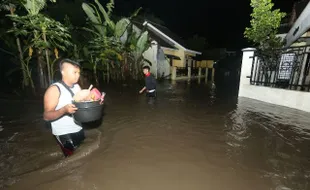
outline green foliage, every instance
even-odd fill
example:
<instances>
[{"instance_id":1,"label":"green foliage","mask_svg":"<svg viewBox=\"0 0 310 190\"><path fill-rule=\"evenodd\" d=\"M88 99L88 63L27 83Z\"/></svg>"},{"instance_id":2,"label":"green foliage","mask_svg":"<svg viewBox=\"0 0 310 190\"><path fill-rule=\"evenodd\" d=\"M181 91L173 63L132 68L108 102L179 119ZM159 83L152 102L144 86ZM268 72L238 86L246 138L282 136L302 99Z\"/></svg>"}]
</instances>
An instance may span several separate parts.
<instances>
[{"instance_id":1,"label":"green foliage","mask_svg":"<svg viewBox=\"0 0 310 190\"><path fill-rule=\"evenodd\" d=\"M71 36L68 31L68 28L61 23L42 14L39 12L47 5L47 0L22 0L22 4L28 14L23 16L15 14L6 15L15 23L15 26L8 30L9 33L13 33L17 36L25 36L26 41L30 42L29 46L36 48L58 48L65 51L68 46L72 45L70 40ZM43 38L43 34L47 37L46 42ZM51 2L55 2L55 0L50 0Z\"/></svg>"},{"instance_id":2,"label":"green foliage","mask_svg":"<svg viewBox=\"0 0 310 190\"><path fill-rule=\"evenodd\" d=\"M71 46L72 44L70 40L71 36L69 33L67 28L62 24L41 14L31 16L31 15L22 16L14 15L8 15L16 24L17 27L9 30L8 32L12 32L16 35L25 37L30 41L29 45L35 48L51 48L55 47L65 51L67 47ZM47 37L47 44L42 37L43 33L45 33Z\"/></svg>"},{"instance_id":3,"label":"green foliage","mask_svg":"<svg viewBox=\"0 0 310 190\"><path fill-rule=\"evenodd\" d=\"M271 0L251 0L251 7L254 9L251 15L252 19L250 22L252 27L245 29L244 36L256 45L258 49L263 50L280 48L283 43L280 38L276 36L278 29L280 26L282 18L287 14L282 12L278 9L272 10L274 5Z\"/></svg>"},{"instance_id":4,"label":"green foliage","mask_svg":"<svg viewBox=\"0 0 310 190\"><path fill-rule=\"evenodd\" d=\"M146 51L148 47L147 45L148 41L148 32L146 31L144 31L139 37L133 40L136 43L132 43L131 49L133 53L133 54L137 61L140 58L144 51Z\"/></svg>"},{"instance_id":5,"label":"green foliage","mask_svg":"<svg viewBox=\"0 0 310 190\"><path fill-rule=\"evenodd\" d=\"M105 35L105 32L102 20L100 15L99 14L99 13L94 5L91 5L94 7L92 7L88 4L83 2L82 7L84 11L88 17L88 18L91 22L92 26L97 30L96 32L101 35Z\"/></svg>"},{"instance_id":6,"label":"green foliage","mask_svg":"<svg viewBox=\"0 0 310 190\"><path fill-rule=\"evenodd\" d=\"M139 29L132 24L131 19L137 15L142 8L137 9L129 18L121 18L116 23L110 18L114 7L114 1L112 0L104 7L100 4L98 0L94 0L97 5L83 3L82 7L88 18L91 22L91 28L85 29L93 34L91 40L89 40L88 48L91 56L96 58L93 59L94 69L104 70L108 68L107 64L111 65L111 69L122 67L120 64L125 58L128 62L127 63L123 62L124 65L129 64L132 69L134 78L138 74L140 66L145 62L150 63L142 57L144 52L149 46L148 39L148 33ZM121 72L119 70L114 72Z\"/></svg>"},{"instance_id":7,"label":"green foliage","mask_svg":"<svg viewBox=\"0 0 310 190\"><path fill-rule=\"evenodd\" d=\"M16 4L18 4L17 0L2 0L1 4L0 5L0 10L11 11L9 10L14 9L16 8Z\"/></svg>"},{"instance_id":8,"label":"green foliage","mask_svg":"<svg viewBox=\"0 0 310 190\"><path fill-rule=\"evenodd\" d=\"M78 20L78 24L72 23L72 16L62 13L62 16L57 14L57 7L64 4L70 8L68 1L57 2L50 7L54 10L54 14L50 14L50 9L44 9L48 6L48 2L56 2L56 0L1 0L0 9L10 13L6 15L4 25L8 27L0 30L0 39L6 42L11 51L0 49L0 51L5 51L10 54L17 60L19 58L20 65L19 69L23 71L23 81L30 80L30 86L34 88L31 69L36 63L41 70L39 75L41 88L47 87L48 83L52 82L55 73L54 64L56 59L65 55L81 62L83 67L92 69L95 77L98 69L105 76L111 77L117 80L121 77L124 79L124 73L129 71L133 79L137 77L142 64L147 63L151 65L150 61L144 59L143 54L150 46L148 32L138 28L132 23L132 19L138 15L141 8L137 9L130 17L119 17L119 19L113 19L114 0L109 0L105 6L101 5L99 0L93 0L93 3L84 3L80 0L79 11L84 11L87 18L89 28ZM76 40L72 35L76 33ZM75 31L82 28L84 31ZM59 54L57 50L62 50ZM54 17L59 16L57 20Z\"/></svg>"},{"instance_id":9,"label":"green foliage","mask_svg":"<svg viewBox=\"0 0 310 190\"><path fill-rule=\"evenodd\" d=\"M127 28L129 27L131 23L129 19L125 18L124 18L120 20L116 23L115 28L115 37L119 38L120 40L121 38L125 33L126 38L127 40L127 36L128 34L124 32L127 32Z\"/></svg>"},{"instance_id":10,"label":"green foliage","mask_svg":"<svg viewBox=\"0 0 310 190\"><path fill-rule=\"evenodd\" d=\"M114 0L110 0L110 1L106 6L108 10L108 12L106 12L106 11L102 5L100 4L98 0L95 0L95 2L99 8L100 11L103 16L105 21L104 24L106 26L113 31L114 31L115 27L115 26L114 22L110 19L112 11L113 11L114 5Z\"/></svg>"},{"instance_id":11,"label":"green foliage","mask_svg":"<svg viewBox=\"0 0 310 190\"><path fill-rule=\"evenodd\" d=\"M47 4L47 0L21 0L21 2L24 7L27 11L29 15L35 15L39 14L40 11L45 8L46 4ZM55 0L49 0L54 3L55 2L57 1Z\"/></svg>"}]
</instances>

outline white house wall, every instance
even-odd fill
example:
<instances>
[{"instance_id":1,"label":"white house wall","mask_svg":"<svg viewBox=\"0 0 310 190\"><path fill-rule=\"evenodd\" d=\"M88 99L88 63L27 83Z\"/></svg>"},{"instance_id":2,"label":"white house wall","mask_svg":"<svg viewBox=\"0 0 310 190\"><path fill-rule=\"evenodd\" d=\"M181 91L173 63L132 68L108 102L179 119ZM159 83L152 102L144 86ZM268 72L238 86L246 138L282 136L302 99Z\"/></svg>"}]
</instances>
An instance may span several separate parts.
<instances>
[{"instance_id":1,"label":"white house wall","mask_svg":"<svg viewBox=\"0 0 310 190\"><path fill-rule=\"evenodd\" d=\"M158 77L165 77L165 78L169 76L170 74L170 64L165 55L163 50L160 48L158 48L157 55L157 69Z\"/></svg>"},{"instance_id":2,"label":"white house wall","mask_svg":"<svg viewBox=\"0 0 310 190\"><path fill-rule=\"evenodd\" d=\"M150 67L152 75L153 74L157 79L157 52L158 46L156 42L154 41L153 40L151 47L148 48L143 54L144 58L150 61L153 64ZM145 66L148 63L144 63Z\"/></svg>"}]
</instances>

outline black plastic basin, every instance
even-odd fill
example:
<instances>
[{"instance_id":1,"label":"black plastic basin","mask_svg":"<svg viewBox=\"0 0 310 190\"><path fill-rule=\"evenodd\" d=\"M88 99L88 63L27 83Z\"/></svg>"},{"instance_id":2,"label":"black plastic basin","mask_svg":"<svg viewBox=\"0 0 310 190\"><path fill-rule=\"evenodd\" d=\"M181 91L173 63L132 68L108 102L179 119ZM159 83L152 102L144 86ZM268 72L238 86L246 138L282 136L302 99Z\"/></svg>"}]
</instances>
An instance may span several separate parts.
<instances>
[{"instance_id":1,"label":"black plastic basin","mask_svg":"<svg viewBox=\"0 0 310 190\"><path fill-rule=\"evenodd\" d=\"M92 101L80 102L74 102L73 100L73 104L79 109L73 114L74 120L75 120L82 123L90 122L98 120L100 120L103 114L102 115L103 109L103 104L100 104L100 100L96 101Z\"/></svg>"}]
</instances>

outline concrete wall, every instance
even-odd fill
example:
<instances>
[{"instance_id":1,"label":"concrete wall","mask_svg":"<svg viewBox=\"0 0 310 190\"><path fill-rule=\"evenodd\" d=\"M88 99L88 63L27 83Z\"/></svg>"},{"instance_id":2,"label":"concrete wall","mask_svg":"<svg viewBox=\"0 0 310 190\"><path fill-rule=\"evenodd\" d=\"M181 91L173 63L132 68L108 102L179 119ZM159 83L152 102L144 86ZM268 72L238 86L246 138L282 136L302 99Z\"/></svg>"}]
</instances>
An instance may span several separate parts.
<instances>
[{"instance_id":1,"label":"concrete wall","mask_svg":"<svg viewBox=\"0 0 310 190\"><path fill-rule=\"evenodd\" d=\"M240 79L239 92L238 97L245 97L258 100L269 103L278 105L292 108L308 112L310 112L310 92L305 92L290 90L280 89L268 87L250 85L250 79L253 57L255 49L253 48L247 48L243 50L243 54L241 70Z\"/></svg>"},{"instance_id":2,"label":"concrete wall","mask_svg":"<svg viewBox=\"0 0 310 190\"><path fill-rule=\"evenodd\" d=\"M143 54L144 58L150 61L153 64L150 67L151 72L157 79L157 52L158 46L156 41L152 41L152 43L151 47L148 48ZM149 65L146 63L144 63L144 65Z\"/></svg>"},{"instance_id":3,"label":"concrete wall","mask_svg":"<svg viewBox=\"0 0 310 190\"><path fill-rule=\"evenodd\" d=\"M202 61L197 61L197 66L196 64L197 67L206 68L206 67L209 68L213 68L214 62L214 60L200 60Z\"/></svg>"},{"instance_id":4,"label":"concrete wall","mask_svg":"<svg viewBox=\"0 0 310 190\"><path fill-rule=\"evenodd\" d=\"M173 55L179 57L180 57L181 60L173 60L173 65L171 66L180 67L185 67L184 63L185 59L185 56L184 51L176 49L169 48L165 48L163 47L162 49L165 55L166 54Z\"/></svg>"},{"instance_id":5,"label":"concrete wall","mask_svg":"<svg viewBox=\"0 0 310 190\"><path fill-rule=\"evenodd\" d=\"M160 48L158 48L157 53L157 73L159 74L157 74L159 78L162 77L168 77L171 73L171 69L169 60L167 60L163 50Z\"/></svg>"},{"instance_id":6,"label":"concrete wall","mask_svg":"<svg viewBox=\"0 0 310 190\"><path fill-rule=\"evenodd\" d=\"M152 41L152 44L150 48L146 50L143 54L144 58L150 61L152 64L150 68L151 68L151 73L153 73L156 78L159 78L163 76L165 77L169 76L171 72L170 69L170 64L168 60L167 60L163 51L157 43L156 41ZM147 63L143 64L146 65Z\"/></svg>"}]
</instances>

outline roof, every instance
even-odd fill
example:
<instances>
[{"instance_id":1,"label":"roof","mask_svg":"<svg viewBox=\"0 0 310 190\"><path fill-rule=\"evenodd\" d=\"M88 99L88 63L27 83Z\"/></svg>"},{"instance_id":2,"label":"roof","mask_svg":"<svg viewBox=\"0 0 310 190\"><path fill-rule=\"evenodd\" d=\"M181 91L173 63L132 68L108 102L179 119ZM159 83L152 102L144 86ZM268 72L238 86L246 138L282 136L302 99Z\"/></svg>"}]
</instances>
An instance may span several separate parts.
<instances>
[{"instance_id":1,"label":"roof","mask_svg":"<svg viewBox=\"0 0 310 190\"><path fill-rule=\"evenodd\" d=\"M171 48L176 48L172 45L174 44L168 43L160 38L157 34L152 31L148 30L149 35L151 39L156 41L157 42L159 46ZM138 20L132 20L132 23L141 30L144 30L145 26L143 26L143 22L141 22Z\"/></svg>"},{"instance_id":2,"label":"roof","mask_svg":"<svg viewBox=\"0 0 310 190\"><path fill-rule=\"evenodd\" d=\"M163 40L167 43L168 43L174 46L179 49L179 48L184 50L185 52L192 53L200 55L202 53L197 51L196 51L185 48L185 46L184 46L173 39L165 33L147 21L146 20L143 24L144 27L145 25L148 29L148 31L152 31L152 32Z\"/></svg>"},{"instance_id":3,"label":"roof","mask_svg":"<svg viewBox=\"0 0 310 190\"><path fill-rule=\"evenodd\" d=\"M185 41L176 34L170 30L166 27L165 26L154 23L147 21L146 22L150 24L151 24L159 30L171 38L179 44L185 47L186 46Z\"/></svg>"},{"instance_id":4,"label":"roof","mask_svg":"<svg viewBox=\"0 0 310 190\"><path fill-rule=\"evenodd\" d=\"M155 40L158 44L159 46L169 48L176 49L180 48L190 53L198 54L200 56L201 52L196 51L185 48L184 41L166 27L144 19L135 17L137 18L132 20L132 22L135 26L141 30L145 30L146 27L151 39Z\"/></svg>"}]
</instances>

